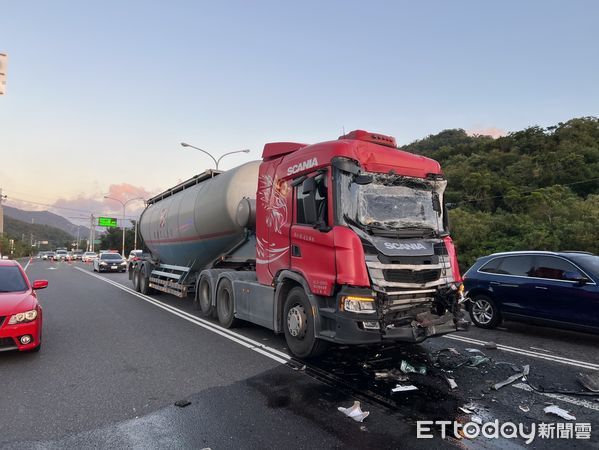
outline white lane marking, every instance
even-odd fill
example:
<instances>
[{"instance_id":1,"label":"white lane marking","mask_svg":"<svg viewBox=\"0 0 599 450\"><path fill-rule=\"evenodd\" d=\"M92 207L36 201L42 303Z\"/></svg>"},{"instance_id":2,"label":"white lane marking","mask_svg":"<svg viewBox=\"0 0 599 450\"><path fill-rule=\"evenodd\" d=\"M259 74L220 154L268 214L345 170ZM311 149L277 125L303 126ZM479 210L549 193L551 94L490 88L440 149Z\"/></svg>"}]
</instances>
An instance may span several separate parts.
<instances>
[{"instance_id":1,"label":"white lane marking","mask_svg":"<svg viewBox=\"0 0 599 450\"><path fill-rule=\"evenodd\" d=\"M593 370L599 370L599 364L571 359L553 355L543 354L524 349L498 344L497 348L504 351L540 359L542 359L559 363ZM454 335L444 335L443 338L455 340L474 345L484 346L487 342L462 336Z\"/></svg>"},{"instance_id":2,"label":"white lane marking","mask_svg":"<svg viewBox=\"0 0 599 450\"><path fill-rule=\"evenodd\" d=\"M31 262L31 259L29 259L27 263L23 269L25 271L26 271Z\"/></svg>"},{"instance_id":3,"label":"white lane marking","mask_svg":"<svg viewBox=\"0 0 599 450\"><path fill-rule=\"evenodd\" d=\"M532 350L543 351L541 352L549 353L553 353L552 351L536 347L530 346L529 348Z\"/></svg>"},{"instance_id":4,"label":"white lane marking","mask_svg":"<svg viewBox=\"0 0 599 450\"><path fill-rule=\"evenodd\" d=\"M75 267L75 269L108 283L145 301L192 323L222 336L247 348L264 355L284 365L291 358L289 355L271 347L267 346L240 334L219 326L210 322L140 293L119 283L100 276L78 267Z\"/></svg>"},{"instance_id":5,"label":"white lane marking","mask_svg":"<svg viewBox=\"0 0 599 450\"><path fill-rule=\"evenodd\" d=\"M572 404L596 411L599 411L599 403L594 403L586 400L578 399L562 394L546 393L534 391L531 387L523 383L517 383L512 385L512 387L526 391L531 392L551 398Z\"/></svg>"}]
</instances>

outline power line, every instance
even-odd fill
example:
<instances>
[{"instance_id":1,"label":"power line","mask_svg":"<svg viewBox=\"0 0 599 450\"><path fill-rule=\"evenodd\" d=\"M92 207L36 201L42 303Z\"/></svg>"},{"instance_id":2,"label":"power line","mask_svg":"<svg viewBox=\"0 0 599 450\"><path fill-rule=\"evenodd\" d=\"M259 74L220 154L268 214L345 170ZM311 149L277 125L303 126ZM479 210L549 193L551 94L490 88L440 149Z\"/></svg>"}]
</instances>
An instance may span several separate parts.
<instances>
[{"instance_id":1,"label":"power line","mask_svg":"<svg viewBox=\"0 0 599 450\"><path fill-rule=\"evenodd\" d=\"M534 189L522 191L518 192L519 195L532 193L541 189L544 189L556 186L568 186L596 181L599 181L599 177L589 179L570 183L565 183L555 184L550 186L538 187ZM480 199L472 200L462 200L454 204L460 204L475 203L480 202L486 200L497 199L506 197L509 194L503 194L501 195L485 197L481 197Z\"/></svg>"}]
</instances>

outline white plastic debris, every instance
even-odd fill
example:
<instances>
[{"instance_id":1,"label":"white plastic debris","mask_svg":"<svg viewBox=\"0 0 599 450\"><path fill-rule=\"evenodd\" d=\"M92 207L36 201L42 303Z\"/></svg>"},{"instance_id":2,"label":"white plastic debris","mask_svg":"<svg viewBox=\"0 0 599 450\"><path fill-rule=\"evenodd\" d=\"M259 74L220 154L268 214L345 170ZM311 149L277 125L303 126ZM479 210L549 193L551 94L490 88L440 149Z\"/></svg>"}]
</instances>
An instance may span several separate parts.
<instances>
[{"instance_id":1,"label":"white plastic debris","mask_svg":"<svg viewBox=\"0 0 599 450\"><path fill-rule=\"evenodd\" d=\"M412 385L404 385L404 386L397 384L395 388L392 389L392 392L401 392L417 390L419 389L416 386Z\"/></svg>"},{"instance_id":2,"label":"white plastic debris","mask_svg":"<svg viewBox=\"0 0 599 450\"><path fill-rule=\"evenodd\" d=\"M519 409L524 412L529 412L530 410L529 406L527 405L519 405Z\"/></svg>"},{"instance_id":3,"label":"white plastic debris","mask_svg":"<svg viewBox=\"0 0 599 450\"><path fill-rule=\"evenodd\" d=\"M524 365L521 373L516 374L509 377L505 380L501 382L495 384L493 387L494 390L498 390L503 387L512 383L517 380L525 377L529 374L530 366L528 365Z\"/></svg>"},{"instance_id":4,"label":"white plastic debris","mask_svg":"<svg viewBox=\"0 0 599 450\"><path fill-rule=\"evenodd\" d=\"M472 415L470 419L473 422L477 424L482 425L483 421L481 417L476 415Z\"/></svg>"},{"instance_id":5,"label":"white plastic debris","mask_svg":"<svg viewBox=\"0 0 599 450\"><path fill-rule=\"evenodd\" d=\"M454 379L452 378L446 377L446 379L449 385L452 390L458 387L458 386Z\"/></svg>"},{"instance_id":6,"label":"white plastic debris","mask_svg":"<svg viewBox=\"0 0 599 450\"><path fill-rule=\"evenodd\" d=\"M338 410L355 421L361 423L369 415L369 411L362 411L360 405L360 401L354 401L353 405L348 408L342 407L338 407Z\"/></svg>"},{"instance_id":7,"label":"white plastic debris","mask_svg":"<svg viewBox=\"0 0 599 450\"><path fill-rule=\"evenodd\" d=\"M567 420L576 420L576 417L572 415L567 411L555 405L551 405L544 408L544 412L548 414L553 414Z\"/></svg>"},{"instance_id":8,"label":"white plastic debris","mask_svg":"<svg viewBox=\"0 0 599 450\"><path fill-rule=\"evenodd\" d=\"M458 407L459 410L467 414L472 414L475 412L471 410L464 407Z\"/></svg>"}]
</instances>

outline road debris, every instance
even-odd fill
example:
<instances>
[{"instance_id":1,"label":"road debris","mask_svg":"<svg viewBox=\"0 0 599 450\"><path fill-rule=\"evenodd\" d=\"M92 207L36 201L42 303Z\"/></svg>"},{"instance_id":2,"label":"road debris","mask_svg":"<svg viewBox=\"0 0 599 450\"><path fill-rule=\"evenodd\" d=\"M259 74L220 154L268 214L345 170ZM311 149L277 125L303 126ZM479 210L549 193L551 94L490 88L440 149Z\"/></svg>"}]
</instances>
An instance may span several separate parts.
<instances>
[{"instance_id":1,"label":"road debris","mask_svg":"<svg viewBox=\"0 0 599 450\"><path fill-rule=\"evenodd\" d=\"M412 385L404 385L404 386L397 384L396 387L391 390L393 392L401 392L417 390L419 389L416 386Z\"/></svg>"},{"instance_id":2,"label":"road debris","mask_svg":"<svg viewBox=\"0 0 599 450\"><path fill-rule=\"evenodd\" d=\"M525 364L522 368L522 372L516 374L509 377L505 380L496 384L492 386L494 390L498 390L503 387L512 383L515 381L527 376L528 376L530 370L530 366Z\"/></svg>"},{"instance_id":3,"label":"road debris","mask_svg":"<svg viewBox=\"0 0 599 450\"><path fill-rule=\"evenodd\" d=\"M524 412L529 412L530 410L529 406L527 405L519 405L519 409Z\"/></svg>"},{"instance_id":4,"label":"road debris","mask_svg":"<svg viewBox=\"0 0 599 450\"><path fill-rule=\"evenodd\" d=\"M462 407L458 407L459 410L467 414L473 414L474 412L474 411L467 409L469 408Z\"/></svg>"},{"instance_id":5,"label":"road debris","mask_svg":"<svg viewBox=\"0 0 599 450\"><path fill-rule=\"evenodd\" d=\"M400 366L400 370L405 373L415 373L419 374L426 375L426 367L422 366L417 367L410 364L407 361L403 360L402 361Z\"/></svg>"},{"instance_id":6,"label":"road debris","mask_svg":"<svg viewBox=\"0 0 599 450\"><path fill-rule=\"evenodd\" d=\"M476 367L480 365L481 364L487 364L491 361L488 357L481 355L476 355L471 357L467 360L465 364L469 367Z\"/></svg>"},{"instance_id":7,"label":"road debris","mask_svg":"<svg viewBox=\"0 0 599 450\"><path fill-rule=\"evenodd\" d=\"M484 355L484 354L480 349L474 348L466 348L465 350L470 353L480 353Z\"/></svg>"},{"instance_id":8,"label":"road debris","mask_svg":"<svg viewBox=\"0 0 599 450\"><path fill-rule=\"evenodd\" d=\"M360 405L360 401L354 401L353 405L348 408L342 407L338 407L338 410L355 421L361 423L369 415L369 411L362 411Z\"/></svg>"},{"instance_id":9,"label":"road debris","mask_svg":"<svg viewBox=\"0 0 599 450\"><path fill-rule=\"evenodd\" d=\"M458 387L458 386L454 379L453 378L445 377L445 378L449 385L452 390Z\"/></svg>"},{"instance_id":10,"label":"road debris","mask_svg":"<svg viewBox=\"0 0 599 450\"><path fill-rule=\"evenodd\" d=\"M452 353L456 355L461 355L459 351L454 348L450 347L448 348L441 349L436 353L439 353L447 351Z\"/></svg>"},{"instance_id":11,"label":"road debris","mask_svg":"<svg viewBox=\"0 0 599 450\"><path fill-rule=\"evenodd\" d=\"M174 403L175 406L183 408L188 406L192 403L190 401L186 400L179 400Z\"/></svg>"},{"instance_id":12,"label":"road debris","mask_svg":"<svg viewBox=\"0 0 599 450\"><path fill-rule=\"evenodd\" d=\"M386 370L378 372L375 372L375 380L383 380L387 379L388 380L400 381L400 382L404 381L408 381L409 377L396 369L389 369L391 370Z\"/></svg>"},{"instance_id":13,"label":"road debris","mask_svg":"<svg viewBox=\"0 0 599 450\"><path fill-rule=\"evenodd\" d=\"M572 415L567 411L553 404L544 408L544 412L548 414L553 414L567 420L576 420L576 417Z\"/></svg>"},{"instance_id":14,"label":"road debris","mask_svg":"<svg viewBox=\"0 0 599 450\"><path fill-rule=\"evenodd\" d=\"M293 370L300 371L305 371L306 369L306 365L304 365L300 367L292 367Z\"/></svg>"},{"instance_id":15,"label":"road debris","mask_svg":"<svg viewBox=\"0 0 599 450\"><path fill-rule=\"evenodd\" d=\"M491 349L496 350L498 348L496 343L490 341L485 343L484 346L485 349Z\"/></svg>"},{"instance_id":16,"label":"road debris","mask_svg":"<svg viewBox=\"0 0 599 450\"><path fill-rule=\"evenodd\" d=\"M483 421L482 418L476 415L472 415L470 419L473 422L477 424L482 425Z\"/></svg>"},{"instance_id":17,"label":"road debris","mask_svg":"<svg viewBox=\"0 0 599 450\"><path fill-rule=\"evenodd\" d=\"M580 374L578 380L580 384L590 391L595 393L599 393L599 372L596 372L592 374Z\"/></svg>"}]
</instances>

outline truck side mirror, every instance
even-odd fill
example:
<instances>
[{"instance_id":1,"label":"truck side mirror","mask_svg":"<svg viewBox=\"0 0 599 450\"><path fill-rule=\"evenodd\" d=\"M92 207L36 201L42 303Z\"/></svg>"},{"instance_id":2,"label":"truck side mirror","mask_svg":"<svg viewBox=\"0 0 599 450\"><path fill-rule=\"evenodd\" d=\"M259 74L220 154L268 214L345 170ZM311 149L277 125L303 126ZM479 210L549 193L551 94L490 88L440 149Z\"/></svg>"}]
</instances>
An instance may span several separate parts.
<instances>
[{"instance_id":1,"label":"truck side mirror","mask_svg":"<svg viewBox=\"0 0 599 450\"><path fill-rule=\"evenodd\" d=\"M360 174L362 175L355 175L353 178L353 182L359 185L366 185L372 183L373 179L374 178L370 175L366 175Z\"/></svg>"}]
</instances>

